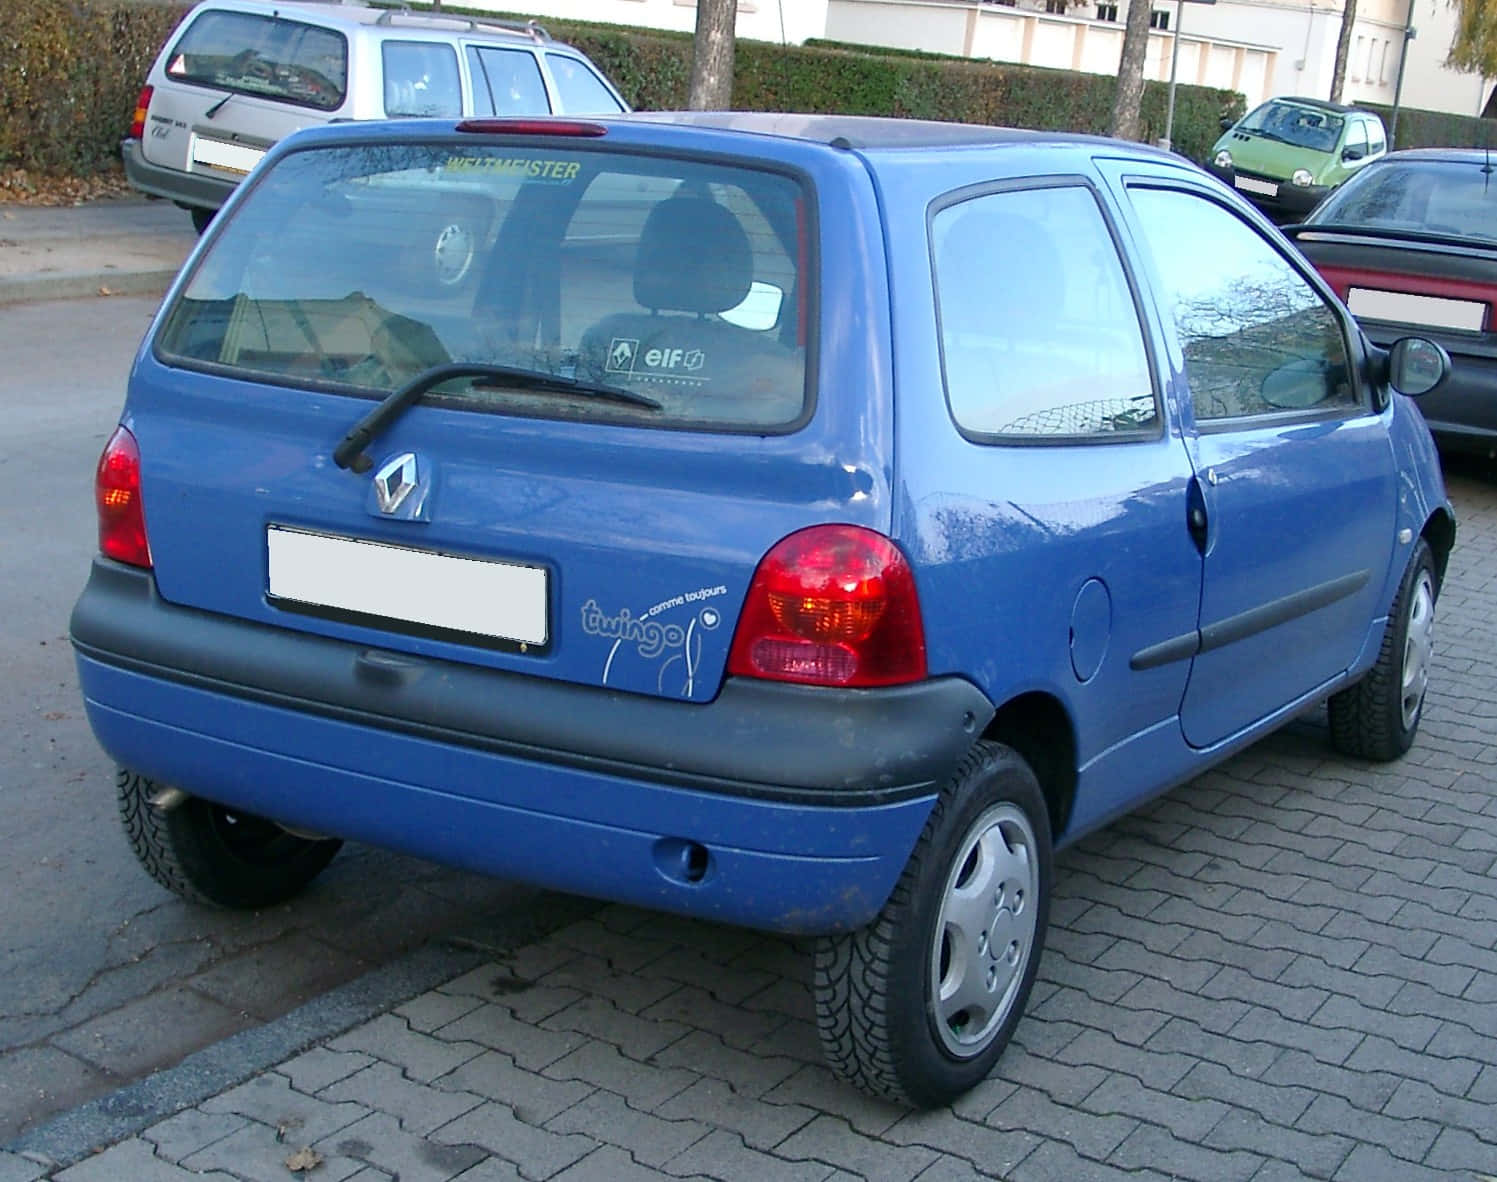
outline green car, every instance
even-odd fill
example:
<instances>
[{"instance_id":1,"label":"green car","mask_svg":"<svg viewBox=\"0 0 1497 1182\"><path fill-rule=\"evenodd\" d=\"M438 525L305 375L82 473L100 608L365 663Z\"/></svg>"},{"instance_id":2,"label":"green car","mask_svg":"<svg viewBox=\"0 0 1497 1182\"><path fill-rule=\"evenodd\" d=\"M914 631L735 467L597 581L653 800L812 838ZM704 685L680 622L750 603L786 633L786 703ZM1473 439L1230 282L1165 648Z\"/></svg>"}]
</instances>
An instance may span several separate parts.
<instances>
[{"instance_id":1,"label":"green car","mask_svg":"<svg viewBox=\"0 0 1497 1182\"><path fill-rule=\"evenodd\" d=\"M1311 98L1285 97L1267 100L1234 124L1223 119L1224 133L1214 146L1208 169L1275 218L1297 220L1315 207L1327 193L1365 165L1387 153L1387 138L1380 118L1371 112Z\"/></svg>"}]
</instances>

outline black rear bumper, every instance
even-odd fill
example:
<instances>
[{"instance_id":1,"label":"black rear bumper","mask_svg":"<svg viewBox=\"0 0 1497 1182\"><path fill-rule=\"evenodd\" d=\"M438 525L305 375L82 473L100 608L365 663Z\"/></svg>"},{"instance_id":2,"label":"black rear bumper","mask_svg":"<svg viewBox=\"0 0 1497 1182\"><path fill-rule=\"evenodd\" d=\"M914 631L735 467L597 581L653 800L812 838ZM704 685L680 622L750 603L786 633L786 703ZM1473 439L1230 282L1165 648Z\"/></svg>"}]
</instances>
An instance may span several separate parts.
<instances>
[{"instance_id":1,"label":"black rear bumper","mask_svg":"<svg viewBox=\"0 0 1497 1182\"><path fill-rule=\"evenodd\" d=\"M158 597L152 573L100 558L72 614L71 639L79 654L103 665L266 704L531 760L714 792L813 805L872 805L928 795L948 777L990 720L994 708L980 690L963 679L945 676L906 686L861 690L824 689L729 678L714 701L703 704L670 701L384 650L169 604Z\"/></svg>"}]
</instances>

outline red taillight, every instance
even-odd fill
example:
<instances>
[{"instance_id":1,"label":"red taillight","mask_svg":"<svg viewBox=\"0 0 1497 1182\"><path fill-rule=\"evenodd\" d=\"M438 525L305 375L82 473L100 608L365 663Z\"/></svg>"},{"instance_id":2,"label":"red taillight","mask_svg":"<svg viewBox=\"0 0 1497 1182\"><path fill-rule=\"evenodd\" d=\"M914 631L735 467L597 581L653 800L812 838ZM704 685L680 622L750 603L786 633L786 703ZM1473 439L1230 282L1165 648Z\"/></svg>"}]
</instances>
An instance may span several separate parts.
<instances>
[{"instance_id":1,"label":"red taillight","mask_svg":"<svg viewBox=\"0 0 1497 1182\"><path fill-rule=\"evenodd\" d=\"M465 119L456 124L456 131L490 134L541 135L590 138L601 137L607 135L607 128L602 125L586 122L553 118L532 118L480 117Z\"/></svg>"},{"instance_id":2,"label":"red taillight","mask_svg":"<svg viewBox=\"0 0 1497 1182\"><path fill-rule=\"evenodd\" d=\"M140 92L130 125L128 135L132 139L143 140L145 133L145 124L150 103L153 93L153 88L147 84Z\"/></svg>"},{"instance_id":3,"label":"red taillight","mask_svg":"<svg viewBox=\"0 0 1497 1182\"><path fill-rule=\"evenodd\" d=\"M139 450L133 435L123 427L118 427L101 455L97 469L95 493L99 522L99 547L105 556L133 565L148 568L152 566L141 501Z\"/></svg>"},{"instance_id":4,"label":"red taillight","mask_svg":"<svg viewBox=\"0 0 1497 1182\"><path fill-rule=\"evenodd\" d=\"M901 552L889 539L873 531L849 525L824 525L806 529L782 539L761 561L749 589L728 661L729 674L805 684L859 687L918 681L927 674L922 621L913 575Z\"/></svg>"}]
</instances>

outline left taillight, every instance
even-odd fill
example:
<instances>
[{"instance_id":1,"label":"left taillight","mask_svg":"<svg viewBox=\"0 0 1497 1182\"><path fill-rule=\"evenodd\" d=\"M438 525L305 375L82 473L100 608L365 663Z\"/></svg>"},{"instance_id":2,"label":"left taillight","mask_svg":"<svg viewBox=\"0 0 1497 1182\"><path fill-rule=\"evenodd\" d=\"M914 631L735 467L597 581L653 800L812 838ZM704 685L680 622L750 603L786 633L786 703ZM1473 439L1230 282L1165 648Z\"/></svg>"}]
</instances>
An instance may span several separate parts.
<instances>
[{"instance_id":1,"label":"left taillight","mask_svg":"<svg viewBox=\"0 0 1497 1182\"><path fill-rule=\"evenodd\" d=\"M761 561L748 591L729 656L728 671L735 675L812 685L858 687L900 684L925 678L927 665L921 613L912 571L900 550L885 536L860 527L839 524L815 526L783 538Z\"/></svg>"},{"instance_id":2,"label":"left taillight","mask_svg":"<svg viewBox=\"0 0 1497 1182\"><path fill-rule=\"evenodd\" d=\"M99 526L99 547L104 556L136 566L150 568L152 563L142 507L139 451L136 439L122 425L114 432L101 455L96 472L95 492Z\"/></svg>"},{"instance_id":3,"label":"left taillight","mask_svg":"<svg viewBox=\"0 0 1497 1182\"><path fill-rule=\"evenodd\" d=\"M153 88L148 85L143 87L139 94L136 106L132 116L128 134L129 138L143 140L145 132L145 124L151 99L153 94Z\"/></svg>"}]
</instances>

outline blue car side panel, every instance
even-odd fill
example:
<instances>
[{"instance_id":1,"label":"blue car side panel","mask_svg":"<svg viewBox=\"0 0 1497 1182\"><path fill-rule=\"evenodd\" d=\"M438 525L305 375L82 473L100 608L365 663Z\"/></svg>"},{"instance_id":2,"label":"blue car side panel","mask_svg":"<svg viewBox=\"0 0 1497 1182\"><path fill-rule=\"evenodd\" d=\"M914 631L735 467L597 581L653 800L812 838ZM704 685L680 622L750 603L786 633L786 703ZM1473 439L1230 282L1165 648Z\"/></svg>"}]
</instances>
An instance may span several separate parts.
<instances>
[{"instance_id":1,"label":"blue car side panel","mask_svg":"<svg viewBox=\"0 0 1497 1182\"><path fill-rule=\"evenodd\" d=\"M1140 315L1137 331L1147 344L1160 405L1160 431L1155 437L1115 442L1003 445L966 439L956 430L945 396L930 253L924 236L906 232L908 219L889 217L887 243L896 313L897 442L896 533L916 560L932 672L960 668L995 704L1038 693L1059 702L1074 727L1080 775L1072 824L1115 814L1195 765L1180 736L1177 717L1190 666L1190 657L1136 669L1133 658L1149 647L1195 630L1199 608L1202 562L1187 530L1187 487L1192 474L1159 361L1163 354L1153 323ZM880 194L891 208L923 208L929 192L991 192L980 162L956 152L950 158L901 169L899 161L878 157ZM1060 173L1090 187L1111 221L1107 196L1091 172L1089 150L1040 149L1014 169L1018 176Z\"/></svg>"},{"instance_id":2,"label":"blue car side panel","mask_svg":"<svg viewBox=\"0 0 1497 1182\"><path fill-rule=\"evenodd\" d=\"M99 741L117 761L159 780L301 828L359 840L546 887L788 933L848 930L868 922L887 898L930 809L932 797L861 808L816 808L695 792L500 756L251 702L118 669L81 657L78 664L89 720ZM700 843L709 851L709 873L698 883L667 872L682 840Z\"/></svg>"}]
</instances>

